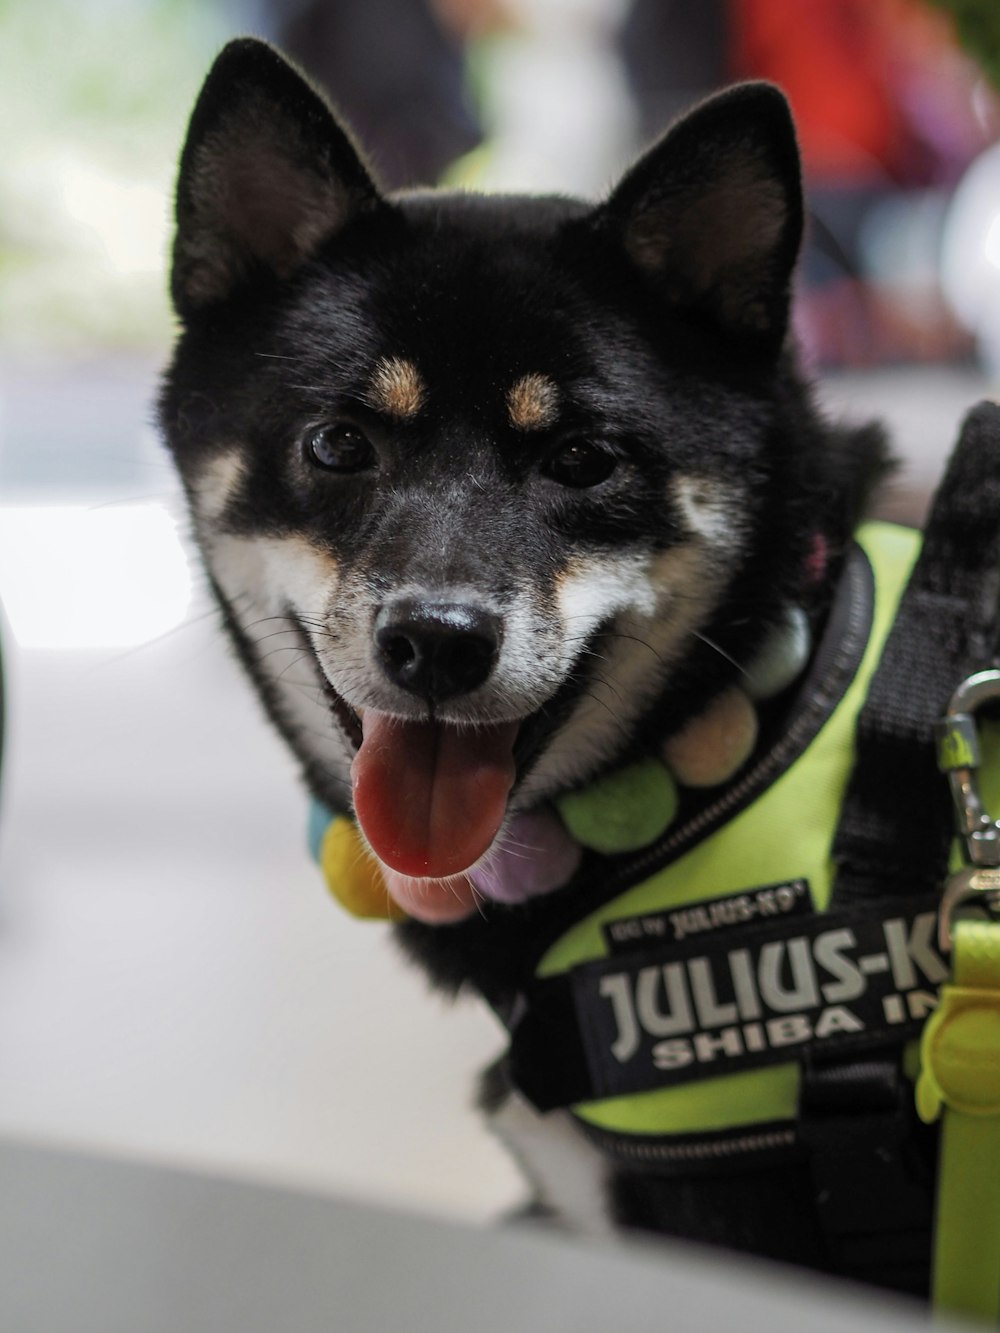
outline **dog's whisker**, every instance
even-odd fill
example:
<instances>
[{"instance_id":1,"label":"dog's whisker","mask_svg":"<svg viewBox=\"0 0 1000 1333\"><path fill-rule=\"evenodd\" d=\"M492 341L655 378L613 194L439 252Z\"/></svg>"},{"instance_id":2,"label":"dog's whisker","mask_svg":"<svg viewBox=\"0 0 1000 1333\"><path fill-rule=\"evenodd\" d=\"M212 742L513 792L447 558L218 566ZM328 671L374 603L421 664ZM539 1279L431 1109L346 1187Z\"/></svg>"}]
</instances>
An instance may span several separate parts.
<instances>
[{"instance_id":1,"label":"dog's whisker","mask_svg":"<svg viewBox=\"0 0 1000 1333\"><path fill-rule=\"evenodd\" d=\"M742 674L746 674L745 670L735 658L718 644L705 635L697 631L693 631L693 636L715 652Z\"/></svg>"}]
</instances>

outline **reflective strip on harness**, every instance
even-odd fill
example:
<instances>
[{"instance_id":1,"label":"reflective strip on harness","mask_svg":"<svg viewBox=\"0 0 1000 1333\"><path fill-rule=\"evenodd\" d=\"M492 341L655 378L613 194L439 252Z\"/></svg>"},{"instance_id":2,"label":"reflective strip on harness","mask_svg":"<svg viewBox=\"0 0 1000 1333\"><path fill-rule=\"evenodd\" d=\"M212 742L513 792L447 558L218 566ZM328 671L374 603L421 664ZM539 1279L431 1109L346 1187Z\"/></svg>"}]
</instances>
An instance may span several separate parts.
<instances>
[{"instance_id":1,"label":"reflective strip on harness","mask_svg":"<svg viewBox=\"0 0 1000 1333\"><path fill-rule=\"evenodd\" d=\"M550 1016L571 1007L582 1044L575 1091L566 1081L559 1098L616 1097L775 1064L808 1051L828 1055L896 1043L918 1035L949 969L936 944L937 899L902 905L898 900L858 910L785 917L750 929L732 928L708 950L702 937L583 964L538 990L535 1021L543 1031ZM544 1073L532 1089L530 1072L524 1090L542 1103L546 1097Z\"/></svg>"}]
</instances>

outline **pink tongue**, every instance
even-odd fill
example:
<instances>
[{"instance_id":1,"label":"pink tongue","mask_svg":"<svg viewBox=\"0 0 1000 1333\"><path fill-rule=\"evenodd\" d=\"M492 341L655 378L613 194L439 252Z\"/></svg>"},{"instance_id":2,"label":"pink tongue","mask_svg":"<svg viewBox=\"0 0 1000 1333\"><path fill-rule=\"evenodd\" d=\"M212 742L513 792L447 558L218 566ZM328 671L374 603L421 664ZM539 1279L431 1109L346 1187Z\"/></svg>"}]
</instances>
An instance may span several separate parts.
<instances>
[{"instance_id":1,"label":"pink tongue","mask_svg":"<svg viewBox=\"0 0 1000 1333\"><path fill-rule=\"evenodd\" d=\"M492 843L502 823L515 773L512 749L518 723L464 728L442 723L406 721L366 709L363 718L363 743L351 767L355 812L369 844L382 863L407 876L438 879L458 874L472 866Z\"/></svg>"}]
</instances>

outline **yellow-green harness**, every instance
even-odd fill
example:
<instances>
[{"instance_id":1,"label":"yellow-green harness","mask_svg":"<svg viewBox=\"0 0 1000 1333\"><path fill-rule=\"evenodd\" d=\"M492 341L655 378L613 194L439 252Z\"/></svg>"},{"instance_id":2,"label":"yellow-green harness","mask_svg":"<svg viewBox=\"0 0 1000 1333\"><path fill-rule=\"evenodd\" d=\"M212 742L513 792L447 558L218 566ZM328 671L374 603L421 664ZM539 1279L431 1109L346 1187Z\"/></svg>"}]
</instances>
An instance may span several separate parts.
<instances>
[{"instance_id":1,"label":"yellow-green harness","mask_svg":"<svg viewBox=\"0 0 1000 1333\"><path fill-rule=\"evenodd\" d=\"M1000 702L1000 408L982 403L969 417L935 505L924 544L915 532L869 523L856 535L874 574L875 600L866 648L849 685L802 753L727 822L625 885L549 944L537 963L534 986L513 1016L510 1061L515 1080L540 1107L567 1105L584 1128L622 1159L662 1171L668 1162L699 1168L717 1155L792 1145L827 1152L813 1176L837 1187L837 1164L852 1162L852 1107L841 1101L846 1141L804 1124L815 1093L835 1087L838 1069L870 1091L893 1065L917 1085L920 1118L943 1121L935 1215L932 1290L937 1307L995 1322L1000 1312L1000 920L1000 826L986 813L1000 803L998 728L951 718L939 733L941 767L951 775L962 835L949 859L939 800L944 780L927 778L933 711L943 712L947 694L984 666L982 693ZM985 919L955 919L952 968L937 928L942 892L945 924L971 900ZM890 1231L905 1214L913 1191L898 1171L902 1186ZM789 914L781 923L765 919L782 892ZM811 922L791 912L806 883ZM790 996L804 1011L780 1018L779 1009ZM817 1011L819 994L850 1001ZM853 1172L863 1171L864 1153L854 1153ZM896 675L901 703L885 687Z\"/></svg>"},{"instance_id":2,"label":"yellow-green harness","mask_svg":"<svg viewBox=\"0 0 1000 1333\"><path fill-rule=\"evenodd\" d=\"M995 1320L1000 1312L1000 921L1000 826L985 812L1000 803L1000 753L996 729L952 716L938 734L941 765L950 774L964 840L950 846L943 781L934 769L932 731L951 691L987 667L987 695L1000 697L1000 407L983 403L969 415L924 535L877 522L860 528L837 603L863 606L871 621L834 623L828 640L851 645L802 684L803 707L786 717L786 734L726 789L646 848L591 864L578 920L539 946L533 979L517 997L493 1000L510 1030L508 1073L539 1111L568 1106L583 1129L616 1156L660 1173L755 1157L754 1168L788 1148L808 1158L817 1209L833 1251L867 1255L837 1268L915 1291L884 1277L899 1261L926 1279L930 1194L921 1205L906 1166L914 1120L898 1096L916 1080L921 1118L943 1117L933 1288L938 1307ZM313 843L328 875L343 875L329 813L322 812ZM938 934L939 915L949 929L955 908L953 968ZM985 920L962 917L968 899L986 909Z\"/></svg>"},{"instance_id":3,"label":"yellow-green harness","mask_svg":"<svg viewBox=\"0 0 1000 1333\"><path fill-rule=\"evenodd\" d=\"M604 928L614 920L634 918L764 886L804 880L809 884L814 908L821 913L829 903L833 877L831 846L854 757L853 744L857 717L919 547L919 533L881 523L866 524L856 536L875 573L875 604L869 641L854 680L814 740L783 775L737 816L686 854L571 927L545 954L538 965L539 977L552 977L606 954ZM578 1104L572 1109L583 1120L600 1128L635 1135L689 1134L795 1119L800 1066L793 1061L722 1077Z\"/></svg>"}]
</instances>

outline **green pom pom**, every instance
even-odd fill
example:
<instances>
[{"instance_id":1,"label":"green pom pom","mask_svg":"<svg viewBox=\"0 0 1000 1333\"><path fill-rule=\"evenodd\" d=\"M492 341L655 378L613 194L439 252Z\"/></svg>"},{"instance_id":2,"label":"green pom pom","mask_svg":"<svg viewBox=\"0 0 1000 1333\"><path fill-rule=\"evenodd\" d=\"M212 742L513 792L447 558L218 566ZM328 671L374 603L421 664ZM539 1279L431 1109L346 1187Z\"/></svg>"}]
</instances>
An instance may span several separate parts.
<instances>
[{"instance_id":1,"label":"green pom pom","mask_svg":"<svg viewBox=\"0 0 1000 1333\"><path fill-rule=\"evenodd\" d=\"M622 853L649 845L663 833L674 819L677 811L677 788L668 770L658 760L650 759L609 774L582 791L567 794L558 800L557 809L569 833L582 845L602 853Z\"/></svg>"}]
</instances>

